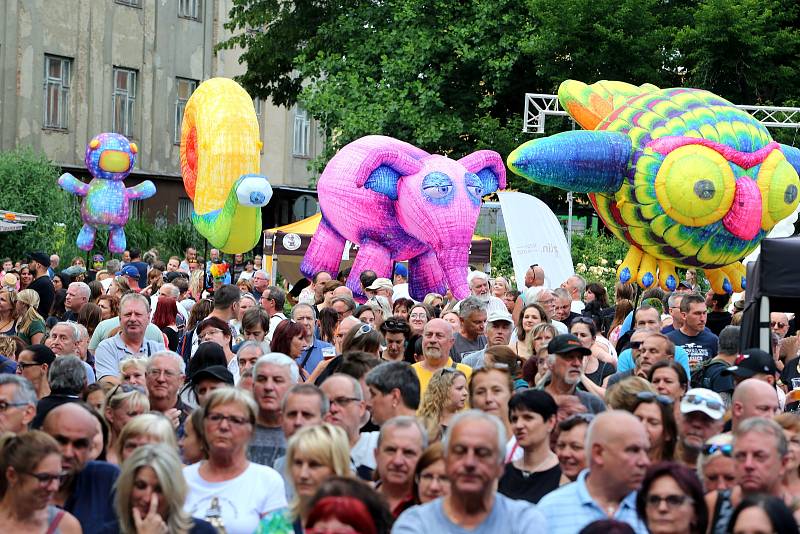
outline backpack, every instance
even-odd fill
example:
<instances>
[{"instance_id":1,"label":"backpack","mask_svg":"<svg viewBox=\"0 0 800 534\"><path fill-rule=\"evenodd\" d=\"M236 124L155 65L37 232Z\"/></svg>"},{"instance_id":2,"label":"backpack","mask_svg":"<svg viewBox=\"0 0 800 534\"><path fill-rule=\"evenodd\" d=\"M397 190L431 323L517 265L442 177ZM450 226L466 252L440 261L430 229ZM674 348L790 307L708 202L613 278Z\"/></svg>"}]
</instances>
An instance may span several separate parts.
<instances>
[{"instance_id":1,"label":"backpack","mask_svg":"<svg viewBox=\"0 0 800 534\"><path fill-rule=\"evenodd\" d=\"M721 365L726 368L730 366L730 364L721 358L715 357L706 361L705 361L691 369L690 388L699 388L712 389L711 384L711 379L708 375L709 368L713 365Z\"/></svg>"}]
</instances>

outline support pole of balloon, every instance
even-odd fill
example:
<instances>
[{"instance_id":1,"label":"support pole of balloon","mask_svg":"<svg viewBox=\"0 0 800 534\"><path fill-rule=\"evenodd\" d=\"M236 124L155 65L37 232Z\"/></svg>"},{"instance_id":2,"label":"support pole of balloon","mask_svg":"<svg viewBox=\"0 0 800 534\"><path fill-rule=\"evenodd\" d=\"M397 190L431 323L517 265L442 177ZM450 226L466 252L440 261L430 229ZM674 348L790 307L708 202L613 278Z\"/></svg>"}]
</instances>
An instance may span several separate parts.
<instances>
[{"instance_id":1,"label":"support pole of balloon","mask_svg":"<svg viewBox=\"0 0 800 534\"><path fill-rule=\"evenodd\" d=\"M208 250L208 240L204 238L204 243L203 266L203 275L201 293L200 297L202 298L203 291L207 290L206 289L207 279L207 270L208 262L207 264Z\"/></svg>"}]
</instances>

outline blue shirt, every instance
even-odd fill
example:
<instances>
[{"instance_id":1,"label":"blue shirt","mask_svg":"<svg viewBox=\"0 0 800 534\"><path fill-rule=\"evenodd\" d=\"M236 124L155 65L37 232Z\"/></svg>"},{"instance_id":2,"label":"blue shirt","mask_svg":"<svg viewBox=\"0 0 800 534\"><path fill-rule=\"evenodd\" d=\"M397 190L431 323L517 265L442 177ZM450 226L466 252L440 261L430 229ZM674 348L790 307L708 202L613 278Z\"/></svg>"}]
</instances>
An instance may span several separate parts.
<instances>
[{"instance_id":1,"label":"blue shirt","mask_svg":"<svg viewBox=\"0 0 800 534\"><path fill-rule=\"evenodd\" d=\"M623 372L633 370L635 366L632 355L632 350L629 348L626 349L619 355L617 367L617 372ZM688 354L681 346L677 345L676 344L675 349L674 361L683 367L688 379L691 379Z\"/></svg>"},{"instance_id":2,"label":"blue shirt","mask_svg":"<svg viewBox=\"0 0 800 534\"><path fill-rule=\"evenodd\" d=\"M547 533L551 532L540 513L539 508L526 501L521 501L510 499L501 494L496 494L494 503L490 513L480 525L470 530L464 529L452 522L443 510L443 497L423 505L413 506L402 513L392 527L392 534L417 534L421 532L434 532L438 534L490 534L501 533L505 534L540 533Z\"/></svg>"},{"instance_id":3,"label":"blue shirt","mask_svg":"<svg viewBox=\"0 0 800 534\"><path fill-rule=\"evenodd\" d=\"M302 368L310 374L323 359L323 349L329 348L334 350L333 355L335 355L335 350L332 344L322 341L314 337L312 345L306 349L302 351L298 363L302 363L305 362ZM310 355L308 352L310 348Z\"/></svg>"},{"instance_id":4,"label":"blue shirt","mask_svg":"<svg viewBox=\"0 0 800 534\"><path fill-rule=\"evenodd\" d=\"M586 486L586 478L590 470L586 469L581 472L576 481L561 487L543 497L539 502L537 509L546 518L548 534L576 534L587 525L595 521L609 519L605 511L597 504L593 500ZM632 527L637 534L649 534L645 524L638 516L636 508L636 500L637 492L633 491L622 500L614 515L613 519L626 523Z\"/></svg>"},{"instance_id":5,"label":"blue shirt","mask_svg":"<svg viewBox=\"0 0 800 534\"><path fill-rule=\"evenodd\" d=\"M76 477L72 493L66 500L64 509L78 519L84 532L94 532L99 526L117 519L114 506L114 485L119 475L119 468L109 463L90 460Z\"/></svg>"}]
</instances>

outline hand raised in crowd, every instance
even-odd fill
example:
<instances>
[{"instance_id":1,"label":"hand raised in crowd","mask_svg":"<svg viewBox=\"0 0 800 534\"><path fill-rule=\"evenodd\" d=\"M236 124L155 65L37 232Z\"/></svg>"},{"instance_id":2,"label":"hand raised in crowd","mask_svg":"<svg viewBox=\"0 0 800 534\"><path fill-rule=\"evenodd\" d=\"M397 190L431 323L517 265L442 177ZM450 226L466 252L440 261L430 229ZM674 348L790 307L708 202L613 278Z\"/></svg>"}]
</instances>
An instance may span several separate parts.
<instances>
[{"instance_id":1,"label":"hand raised in crowd","mask_svg":"<svg viewBox=\"0 0 800 534\"><path fill-rule=\"evenodd\" d=\"M158 494L152 493L150 501L150 505L146 516L142 519L141 512L136 508L133 509L133 518L137 534L166 534L168 530L167 526L163 519L157 510L158 506Z\"/></svg>"}]
</instances>

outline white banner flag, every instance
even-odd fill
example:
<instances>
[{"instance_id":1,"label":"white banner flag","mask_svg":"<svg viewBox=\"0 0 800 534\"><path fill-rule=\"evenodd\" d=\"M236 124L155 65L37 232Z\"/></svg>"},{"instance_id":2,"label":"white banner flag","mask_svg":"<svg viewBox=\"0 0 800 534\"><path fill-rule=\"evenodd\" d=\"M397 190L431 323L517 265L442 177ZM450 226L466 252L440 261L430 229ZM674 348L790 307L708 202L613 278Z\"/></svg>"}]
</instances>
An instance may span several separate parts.
<instances>
[{"instance_id":1,"label":"white banner flag","mask_svg":"<svg viewBox=\"0 0 800 534\"><path fill-rule=\"evenodd\" d=\"M574 272L571 253L561 226L555 215L545 203L533 196L517 192L498 192L515 273L517 288L521 291L525 291L524 281L525 273L531 265L537 264L543 267L545 274L545 287L556 288Z\"/></svg>"}]
</instances>

